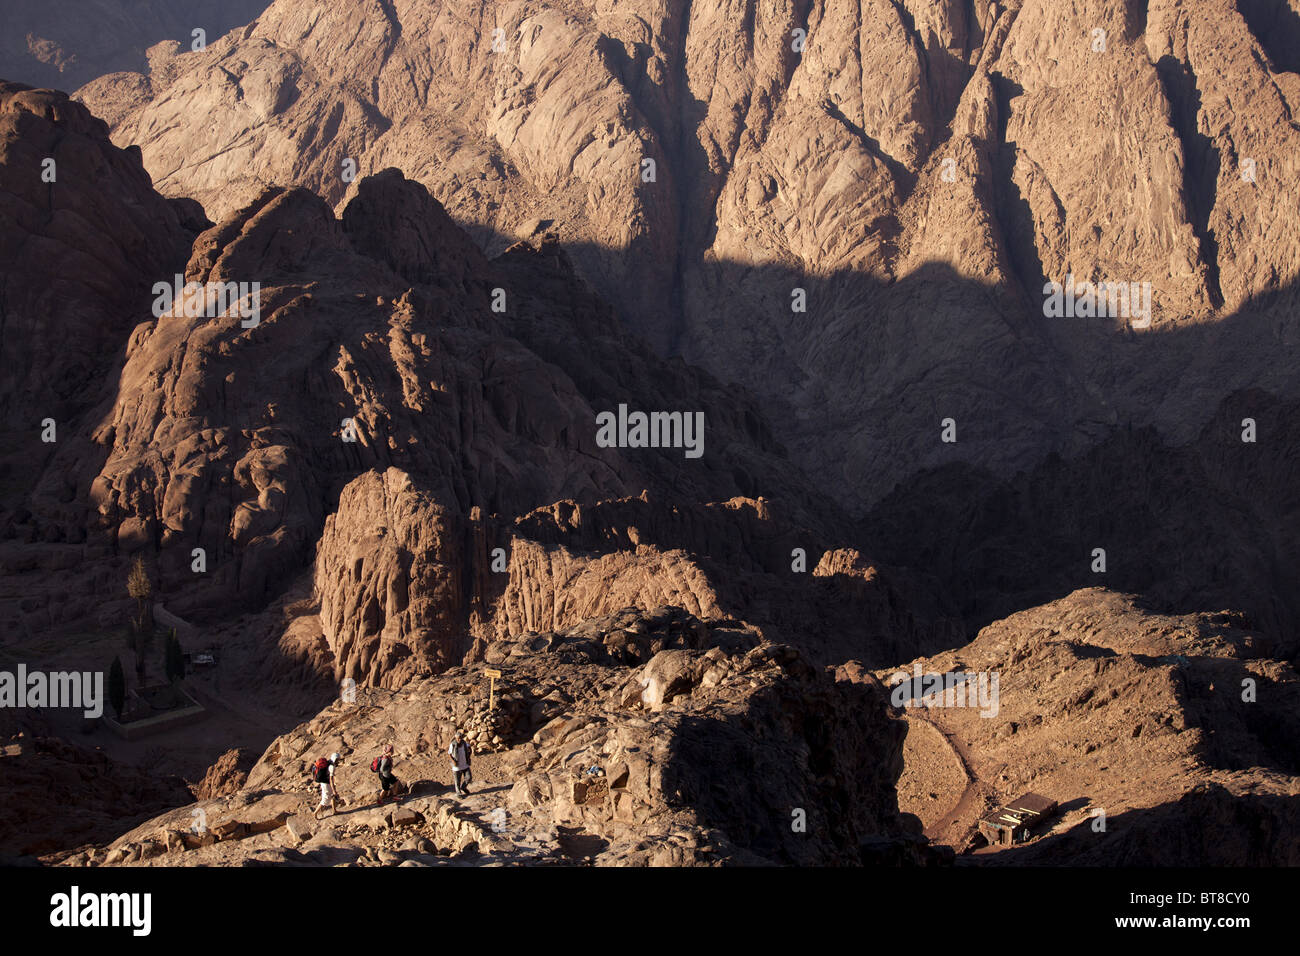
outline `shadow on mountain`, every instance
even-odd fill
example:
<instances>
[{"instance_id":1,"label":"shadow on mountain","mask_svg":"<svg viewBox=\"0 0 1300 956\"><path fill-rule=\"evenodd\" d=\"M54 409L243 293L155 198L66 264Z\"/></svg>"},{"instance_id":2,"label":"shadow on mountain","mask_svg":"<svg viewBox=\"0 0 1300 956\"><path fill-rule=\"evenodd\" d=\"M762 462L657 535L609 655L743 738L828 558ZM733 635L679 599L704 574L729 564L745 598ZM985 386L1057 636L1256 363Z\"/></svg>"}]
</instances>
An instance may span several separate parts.
<instances>
[{"instance_id":1,"label":"shadow on mountain","mask_svg":"<svg viewBox=\"0 0 1300 956\"><path fill-rule=\"evenodd\" d=\"M1231 609L1245 613L1244 624L1267 635L1271 656L1292 657L1297 651L1300 597L1293 585L1300 528L1300 491L1293 480L1300 441L1300 405L1254 390L1225 397L1193 443L1167 445L1153 428L1117 429L1090 451L1072 460L1053 455L1031 471L1002 479L967 463L923 472L880 502L864 520L862 533L877 543L882 561L927 569L951 595L970 633L1017 610L1045 603L1083 587L1098 586L1139 594L1142 605L1165 614ZM1241 441L1244 418L1256 420L1257 442Z\"/></svg>"},{"instance_id":2,"label":"shadow on mountain","mask_svg":"<svg viewBox=\"0 0 1300 956\"><path fill-rule=\"evenodd\" d=\"M927 326L937 347L935 370L866 408L872 418L851 425L858 455L890 456L907 443L927 450L900 452L918 464L840 530L832 544L857 548L877 562L911 569L938 584L930 599L936 614L960 615L968 637L995 619L1093 585L1135 593L1149 609L1166 613L1236 610L1270 639L1269 653L1289 657L1300 651L1300 594L1292 584L1300 561L1300 488L1293 478L1300 464L1300 378L1296 363L1296 286L1275 291L1212 323L1163 325L1142 333L1101 319L1046 320L1034 314L1018 291L971 281L935 262L894 283L845 272L809 281L781 268L715 262L740 291L759 284L780 291L805 281L814 300L817 287L854 288L865 342L882 326ZM1034 383L1028 392L1049 398L1030 405L1010 381L995 389L988 380L998 361L973 351L946 352L933 315L899 314L893 302L966 302L970 321L1007 332L1029 361L1012 374ZM770 428L813 488L825 486L800 450L799 421L773 419ZM764 572L789 578L787 541L779 546L722 558L725 563L758 563ZM532 329L515 328L522 340L562 363ZM941 441L941 419L955 418L957 441ZM760 481L745 492L780 502ZM652 537L657 544L690 548L688 540ZM927 424L911 429L918 408L931 410ZM581 246L565 248L578 263L585 257ZM511 241L499 236L486 247L500 249ZM1077 378L1071 368L1086 368L1088 380Z\"/></svg>"},{"instance_id":3,"label":"shadow on mountain","mask_svg":"<svg viewBox=\"0 0 1300 956\"><path fill-rule=\"evenodd\" d=\"M1283 0L1237 0L1237 6L1253 35L1264 49L1275 70L1281 72L1300 73L1300 12Z\"/></svg>"},{"instance_id":4,"label":"shadow on mountain","mask_svg":"<svg viewBox=\"0 0 1300 956\"><path fill-rule=\"evenodd\" d=\"M994 854L961 857L964 865L1141 867L1270 866L1300 866L1300 843L1293 838L1300 825L1300 800L1285 795L1235 794L1218 784L1210 783L1196 787L1175 802L1106 816L1104 833L1092 828L1099 821L1092 817L1061 833L1051 834L1025 845L1009 847Z\"/></svg>"},{"instance_id":5,"label":"shadow on mountain","mask_svg":"<svg viewBox=\"0 0 1300 956\"><path fill-rule=\"evenodd\" d=\"M745 701L743 710L708 716L684 716L673 723L673 745L664 768L663 787L675 804L691 808L705 827L721 831L735 844L769 862L800 865L860 865L866 854L881 861L917 865L934 864L936 854L914 835L898 832L899 818L894 788L902 768L900 747L905 725L887 716L879 686L838 680L833 685L794 681L762 689ZM881 765L881 753L900 755L894 764Z\"/></svg>"}]
</instances>

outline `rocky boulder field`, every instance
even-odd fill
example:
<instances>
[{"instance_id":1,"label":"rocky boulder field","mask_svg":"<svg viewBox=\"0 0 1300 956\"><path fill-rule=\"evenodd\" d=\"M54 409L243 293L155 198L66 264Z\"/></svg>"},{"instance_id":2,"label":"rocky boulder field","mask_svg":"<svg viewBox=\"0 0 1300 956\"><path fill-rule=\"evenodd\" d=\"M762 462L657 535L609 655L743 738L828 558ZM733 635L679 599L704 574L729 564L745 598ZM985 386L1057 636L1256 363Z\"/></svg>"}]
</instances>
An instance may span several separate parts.
<instances>
[{"instance_id":1,"label":"rocky boulder field","mask_svg":"<svg viewBox=\"0 0 1300 956\"><path fill-rule=\"evenodd\" d=\"M439 865L561 863L613 865L944 863L953 853L927 846L916 818L898 812L893 786L902 764L903 722L886 706L881 685L862 668L817 669L795 646L769 643L740 622L705 622L674 608L630 610L557 632L529 633L490 646L500 674L494 708L483 698L484 666L476 663L408 682L399 691L366 690L273 741L239 788L159 816L106 845L63 856L64 865ZM307 766L326 749L343 756L336 778L345 806L315 820L316 787L308 781ZM463 799L448 786L447 743L455 727L465 728L475 754L473 786ZM389 742L395 747L395 771L410 790L403 800L381 804L369 762Z\"/></svg>"}]
</instances>

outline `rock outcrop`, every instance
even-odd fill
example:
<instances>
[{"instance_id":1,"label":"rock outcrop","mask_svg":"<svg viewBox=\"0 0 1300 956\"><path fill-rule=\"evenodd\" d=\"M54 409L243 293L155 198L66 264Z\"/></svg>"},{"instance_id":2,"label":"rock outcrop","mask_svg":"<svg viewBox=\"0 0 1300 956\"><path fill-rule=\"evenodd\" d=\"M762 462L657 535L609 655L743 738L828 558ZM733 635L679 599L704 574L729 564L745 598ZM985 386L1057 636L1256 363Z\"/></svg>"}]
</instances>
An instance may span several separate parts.
<instances>
[{"instance_id":1,"label":"rock outcrop","mask_svg":"<svg viewBox=\"0 0 1300 956\"><path fill-rule=\"evenodd\" d=\"M199 801L215 799L226 796L239 790L247 779L248 773L259 755L237 748L226 752L210 767L202 780L191 788L195 800Z\"/></svg>"},{"instance_id":2,"label":"rock outcrop","mask_svg":"<svg viewBox=\"0 0 1300 956\"><path fill-rule=\"evenodd\" d=\"M751 629L734 624L712 626L676 608L649 615L631 610L562 631L530 634L510 645L490 710L481 666L457 667L437 677L408 682L400 691L361 690L353 703L340 702L272 743L239 792L156 818L108 845L67 858L77 864L199 865L270 862L440 865L479 862L588 862L600 865L841 864L862 862L862 845L875 855L891 845L901 861L936 864L946 857L917 838L915 823L898 816L891 787L901 768L902 723L889 712L880 685L821 672L793 647L766 643ZM331 749L344 756L337 779L346 809L318 823L307 818L315 796L304 766ZM446 747L454 727L470 728L476 782L463 802L449 795ZM396 746L396 771L412 793L397 806L376 804L369 758L389 742ZM197 810L207 832L192 831Z\"/></svg>"},{"instance_id":3,"label":"rock outcrop","mask_svg":"<svg viewBox=\"0 0 1300 956\"><path fill-rule=\"evenodd\" d=\"M118 149L109 142L104 123L64 94L0 82L0 165L6 173L0 197L0 261L4 262L3 323L3 377L0 381L0 419L6 429L36 429L48 417L69 438L74 418L97 399L111 374L110 359L130 331L133 303L144 298L153 279L183 265L192 236L186 232L169 202L155 192L136 149Z\"/></svg>"},{"instance_id":4,"label":"rock outcrop","mask_svg":"<svg viewBox=\"0 0 1300 956\"><path fill-rule=\"evenodd\" d=\"M85 591L84 559L149 554L170 607L188 619L215 624L234 609L259 611L272 605L314 561L314 607L297 614L280 644L286 669L317 658L320 637L332 659L330 678L392 687L459 663L475 641L570 626L628 605L681 604L710 619L740 617L810 650L819 662L894 660L900 650L944 647L956 627L942 608L921 598L915 614L902 594L920 595L908 576L884 573L860 556L818 568L847 525L839 508L809 487L747 395L679 362L665 362L622 329L611 310L581 282L553 236L488 260L422 187L391 170L362 180L340 219L306 190L267 189L250 205L198 235L179 279L153 274L170 291L152 298L137 288L140 323L115 345L106 331L99 352L123 349L117 380L86 413L86 425L57 444L24 507L11 509L7 536L78 545L42 555L24 548L31 570L57 574L13 604L17 628L75 626L93 608L97 625L124 611L125 599L100 592L110 578L100 575L88 589L117 607L57 600L58 587ZM609 448L597 443L597 414L626 408L702 418L698 458L669 432L679 447ZM202 211L178 205L161 224L204 223ZM811 617L803 611L810 578L819 592ZM173 291L180 280L204 298ZM140 263L145 278L162 263ZM89 250L106 239L81 237Z\"/></svg>"},{"instance_id":5,"label":"rock outcrop","mask_svg":"<svg viewBox=\"0 0 1300 956\"><path fill-rule=\"evenodd\" d=\"M415 475L443 506L462 516L476 506L498 514L516 514L560 498L612 496L651 487L709 501L764 487L798 501L804 518L828 526L835 507L801 491L797 472L734 394L688 370L665 365L630 342L595 298L583 292L561 258L515 250L492 275L485 260L422 191L425 236L395 234L383 245L366 224L412 204L411 184L391 175L357 197L341 225L317 198L302 191L269 191L249 208L198 236L184 279L211 287L258 283L260 314L255 324L232 306L216 317L163 314L133 331L118 386L92 435L96 447L60 446L35 497L37 514L75 517L78 503L90 503L79 519L97 542L125 552L158 548L165 586L189 590L172 601L185 614L239 602L256 607L274 596L309 557L327 512L349 478L368 468L395 465ZM666 448L635 457L596 445L596 411L620 406L704 408L708 439L733 455L681 466ZM592 336L591 350L620 353L623 368L572 378L564 367L580 367L583 335ZM549 350L566 345L571 357L558 366L512 337L516 314L521 336L549 334ZM203 549L208 567L201 587L191 587L193 549ZM515 299L503 318L488 307L494 288ZM365 240L366 255L353 246L353 234Z\"/></svg>"}]
</instances>

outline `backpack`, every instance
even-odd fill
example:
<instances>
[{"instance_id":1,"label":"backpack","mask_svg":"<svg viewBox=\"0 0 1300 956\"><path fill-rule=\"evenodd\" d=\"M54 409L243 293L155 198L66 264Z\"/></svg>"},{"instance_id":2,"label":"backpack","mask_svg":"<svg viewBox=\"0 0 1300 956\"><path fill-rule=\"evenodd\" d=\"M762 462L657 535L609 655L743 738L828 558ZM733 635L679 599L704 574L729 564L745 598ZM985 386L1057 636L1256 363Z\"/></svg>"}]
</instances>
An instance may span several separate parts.
<instances>
[{"instance_id":1,"label":"backpack","mask_svg":"<svg viewBox=\"0 0 1300 956\"><path fill-rule=\"evenodd\" d=\"M379 773L382 756L376 756L372 761L371 768L372 772Z\"/></svg>"},{"instance_id":2,"label":"backpack","mask_svg":"<svg viewBox=\"0 0 1300 956\"><path fill-rule=\"evenodd\" d=\"M319 757L314 765L313 772L313 779L318 783L329 783L329 775L330 763L327 757Z\"/></svg>"}]
</instances>

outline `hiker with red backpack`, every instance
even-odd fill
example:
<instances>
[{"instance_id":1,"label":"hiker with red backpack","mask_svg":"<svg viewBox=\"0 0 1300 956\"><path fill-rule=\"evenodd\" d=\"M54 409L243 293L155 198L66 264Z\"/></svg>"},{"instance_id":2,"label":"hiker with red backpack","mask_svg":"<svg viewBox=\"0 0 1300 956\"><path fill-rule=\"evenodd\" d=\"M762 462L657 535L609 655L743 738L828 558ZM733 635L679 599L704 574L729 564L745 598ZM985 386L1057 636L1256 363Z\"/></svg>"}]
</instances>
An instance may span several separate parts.
<instances>
[{"instance_id":1,"label":"hiker with red backpack","mask_svg":"<svg viewBox=\"0 0 1300 956\"><path fill-rule=\"evenodd\" d=\"M394 800L398 800L395 790L403 785L393 772L393 745L389 744L384 747L383 753L372 761L371 770L379 776L380 786L379 804L382 805L391 794Z\"/></svg>"},{"instance_id":2,"label":"hiker with red backpack","mask_svg":"<svg viewBox=\"0 0 1300 956\"><path fill-rule=\"evenodd\" d=\"M334 752L328 758L322 757L317 759L312 768L312 779L320 785L321 800L313 814L314 818L320 820L320 811L329 806L335 815L338 811L338 797L334 781L335 771L341 760L340 753Z\"/></svg>"}]
</instances>

